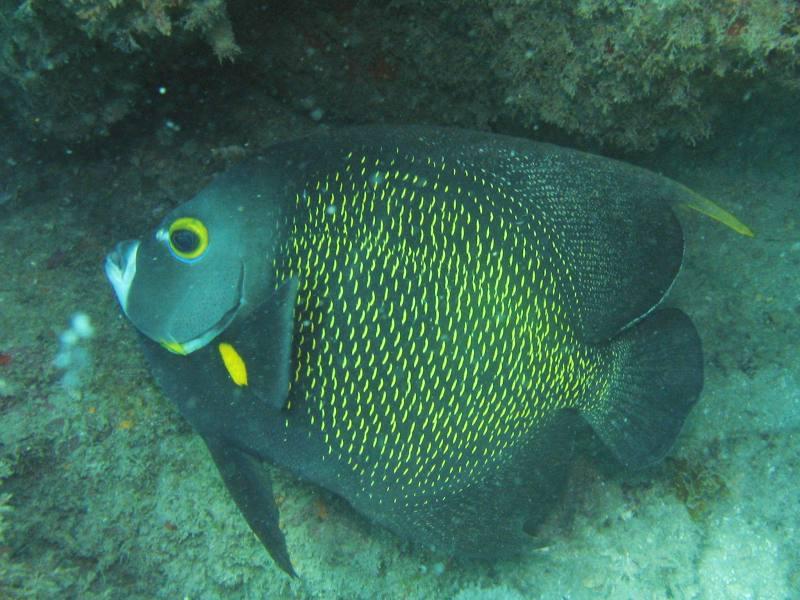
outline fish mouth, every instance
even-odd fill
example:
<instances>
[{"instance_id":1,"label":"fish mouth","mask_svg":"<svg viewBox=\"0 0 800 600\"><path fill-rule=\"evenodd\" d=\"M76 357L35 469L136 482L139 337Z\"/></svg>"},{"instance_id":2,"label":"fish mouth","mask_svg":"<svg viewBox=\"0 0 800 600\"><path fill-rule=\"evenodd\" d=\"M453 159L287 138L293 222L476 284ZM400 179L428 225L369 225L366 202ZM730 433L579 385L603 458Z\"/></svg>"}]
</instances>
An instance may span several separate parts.
<instances>
[{"instance_id":1,"label":"fish mouth","mask_svg":"<svg viewBox=\"0 0 800 600\"><path fill-rule=\"evenodd\" d=\"M104 266L106 275L114 290L123 312L127 315L128 298L131 286L136 273L137 255L140 244L139 240L131 240L118 243L112 251L107 255Z\"/></svg>"},{"instance_id":2,"label":"fish mouth","mask_svg":"<svg viewBox=\"0 0 800 600\"><path fill-rule=\"evenodd\" d=\"M232 308L225 312L217 322L204 332L198 336L186 342L179 342L175 340L169 340L161 339L156 341L167 350L175 354L182 355L187 355L205 346L215 338L233 322L243 304L244 274L244 265L241 263L237 294L238 299L236 304Z\"/></svg>"}]
</instances>

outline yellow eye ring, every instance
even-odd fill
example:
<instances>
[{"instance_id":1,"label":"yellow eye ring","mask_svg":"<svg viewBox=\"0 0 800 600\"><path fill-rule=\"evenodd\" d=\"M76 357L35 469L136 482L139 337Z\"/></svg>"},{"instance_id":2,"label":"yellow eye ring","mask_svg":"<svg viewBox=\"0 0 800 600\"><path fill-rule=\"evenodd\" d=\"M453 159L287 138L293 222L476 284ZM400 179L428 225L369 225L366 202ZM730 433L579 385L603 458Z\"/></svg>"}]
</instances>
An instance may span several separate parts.
<instances>
[{"instance_id":1,"label":"yellow eye ring","mask_svg":"<svg viewBox=\"0 0 800 600\"><path fill-rule=\"evenodd\" d=\"M209 241L208 230L201 220L191 217L182 217L175 220L170 226L168 232L168 243L171 253L178 259L185 262L191 262L200 258L206 251Z\"/></svg>"}]
</instances>

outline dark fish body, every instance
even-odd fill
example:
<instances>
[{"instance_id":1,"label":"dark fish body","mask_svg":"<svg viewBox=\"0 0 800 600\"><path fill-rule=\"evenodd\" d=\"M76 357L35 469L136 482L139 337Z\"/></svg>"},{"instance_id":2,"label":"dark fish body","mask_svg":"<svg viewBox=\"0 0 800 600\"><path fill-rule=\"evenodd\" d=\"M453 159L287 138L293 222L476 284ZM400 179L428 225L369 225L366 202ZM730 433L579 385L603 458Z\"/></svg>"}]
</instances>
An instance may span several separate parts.
<instances>
[{"instance_id":1,"label":"dark fish body","mask_svg":"<svg viewBox=\"0 0 800 600\"><path fill-rule=\"evenodd\" d=\"M630 165L545 144L487 134L423 128L365 128L337 132L275 146L263 156L226 172L168 218L154 237L109 259L121 273L131 260L138 266L126 285L114 283L126 313L144 334L146 351L158 380L206 441L232 494L255 531L284 569L292 572L261 460L270 461L343 497L363 514L413 541L461 556L494 556L517 545L541 518L567 472L575 420L584 418L624 464L641 467L661 458L671 446L703 383L700 343L689 319L676 309L654 310L670 287L682 263L683 235L671 207L684 199L685 187ZM208 262L182 250L191 236L176 221L195 218L207 230ZM220 239L229 240L223 254L212 246Z\"/></svg>"}]
</instances>

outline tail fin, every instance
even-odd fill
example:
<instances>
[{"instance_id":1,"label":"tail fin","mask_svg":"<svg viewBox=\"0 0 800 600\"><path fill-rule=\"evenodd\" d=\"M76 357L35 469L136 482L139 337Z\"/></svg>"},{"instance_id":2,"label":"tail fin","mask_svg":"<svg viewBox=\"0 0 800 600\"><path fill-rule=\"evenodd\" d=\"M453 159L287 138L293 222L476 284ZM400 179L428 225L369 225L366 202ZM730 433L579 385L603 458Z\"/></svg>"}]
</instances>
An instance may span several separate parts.
<instances>
[{"instance_id":1,"label":"tail fin","mask_svg":"<svg viewBox=\"0 0 800 600\"><path fill-rule=\"evenodd\" d=\"M598 435L624 465L633 468L641 468L658 461L668 452L678 435L688 413L696 401L703 384L703 369L701 344L694 325L684 313L676 309L666 309L657 311L609 343L612 367L608 378L584 416Z\"/></svg>"}]
</instances>

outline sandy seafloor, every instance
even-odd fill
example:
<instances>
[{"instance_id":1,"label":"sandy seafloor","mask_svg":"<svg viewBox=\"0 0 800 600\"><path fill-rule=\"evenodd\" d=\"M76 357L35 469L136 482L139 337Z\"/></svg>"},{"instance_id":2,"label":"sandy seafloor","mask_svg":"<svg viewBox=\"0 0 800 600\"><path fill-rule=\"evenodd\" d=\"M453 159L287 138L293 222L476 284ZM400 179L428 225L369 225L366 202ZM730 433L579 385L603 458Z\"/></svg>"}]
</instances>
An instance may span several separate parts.
<instances>
[{"instance_id":1,"label":"sandy seafloor","mask_svg":"<svg viewBox=\"0 0 800 600\"><path fill-rule=\"evenodd\" d=\"M519 558L485 566L464 566L416 549L358 517L341 501L278 473L276 490L289 549L300 578L292 581L274 566L231 502L203 445L150 380L132 329L120 315L102 271L103 255L117 240L145 233L173 206L193 193L241 147L212 148L185 131L176 136L155 130L130 143L116 141L113 150L63 150L0 157L18 163L0 189L0 389L0 495L6 494L5 537L0 548L0 596L34 598L449 598L459 599L580 598L800 599L800 138L800 111L784 102L764 104L722 119L716 137L694 148L674 145L640 160L724 204L758 233L754 240L743 237L697 214L683 214L688 241L686 264L668 301L690 313L705 344L706 386L670 458L663 465L633 475L612 467L603 459L581 458L566 507L540 540ZM77 310L90 315L95 336L79 344L89 352L89 366L69 390L53 362L59 350L58 334ZM317 127L274 107L259 114L259 143Z\"/></svg>"}]
</instances>

